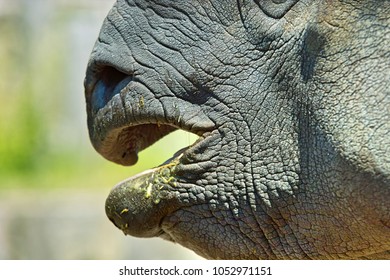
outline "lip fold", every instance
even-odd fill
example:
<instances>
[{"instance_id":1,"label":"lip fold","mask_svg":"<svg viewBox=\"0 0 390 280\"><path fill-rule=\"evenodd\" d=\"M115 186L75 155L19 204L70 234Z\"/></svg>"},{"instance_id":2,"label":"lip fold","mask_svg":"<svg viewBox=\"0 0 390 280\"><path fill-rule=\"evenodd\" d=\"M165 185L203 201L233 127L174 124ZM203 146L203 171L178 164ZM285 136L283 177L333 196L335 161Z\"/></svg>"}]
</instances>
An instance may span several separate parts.
<instances>
[{"instance_id":1,"label":"lip fold","mask_svg":"<svg viewBox=\"0 0 390 280\"><path fill-rule=\"evenodd\" d=\"M177 129L182 129L200 136L209 131L213 130L215 125L202 111L199 105L189 103L179 98L172 97L159 98L132 73L125 73L111 66L103 66L96 64L91 64L88 69L85 83L89 132L91 141L95 149L108 160L125 166L134 165L138 159L138 153L173 131Z\"/></svg>"},{"instance_id":2,"label":"lip fold","mask_svg":"<svg viewBox=\"0 0 390 280\"><path fill-rule=\"evenodd\" d=\"M144 105L144 98L141 94L136 102L130 100L127 104L135 104L134 108L127 108L124 98L127 92L131 90L132 84L138 83L133 74L127 74L110 66L99 66L93 65L88 68L86 81L85 83L88 117L88 124L91 141L96 150L108 160L124 165L134 165L138 159L138 152L144 149L171 132L178 128L168 124L162 124L155 120L144 118L145 112L139 112ZM131 98L136 100L136 94ZM131 110L131 114L127 113Z\"/></svg>"}]
</instances>

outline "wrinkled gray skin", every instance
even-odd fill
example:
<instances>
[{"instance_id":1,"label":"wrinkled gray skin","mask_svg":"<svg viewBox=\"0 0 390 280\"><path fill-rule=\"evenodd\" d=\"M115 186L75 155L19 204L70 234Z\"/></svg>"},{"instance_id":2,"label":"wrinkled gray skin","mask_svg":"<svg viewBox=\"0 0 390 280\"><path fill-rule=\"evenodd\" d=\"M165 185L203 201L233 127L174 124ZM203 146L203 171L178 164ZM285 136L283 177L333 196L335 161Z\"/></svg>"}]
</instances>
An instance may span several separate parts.
<instances>
[{"instance_id":1,"label":"wrinkled gray skin","mask_svg":"<svg viewBox=\"0 0 390 280\"><path fill-rule=\"evenodd\" d=\"M325 259L390 258L390 1L346 1L196 0L119 0L108 15L91 56L85 81L89 131L93 145L106 159L125 165L135 164L138 152L177 128L196 133L201 139L162 166L122 182L111 193L106 202L107 215L124 233L142 237L158 236L178 243L207 258L224 259Z\"/></svg>"}]
</instances>

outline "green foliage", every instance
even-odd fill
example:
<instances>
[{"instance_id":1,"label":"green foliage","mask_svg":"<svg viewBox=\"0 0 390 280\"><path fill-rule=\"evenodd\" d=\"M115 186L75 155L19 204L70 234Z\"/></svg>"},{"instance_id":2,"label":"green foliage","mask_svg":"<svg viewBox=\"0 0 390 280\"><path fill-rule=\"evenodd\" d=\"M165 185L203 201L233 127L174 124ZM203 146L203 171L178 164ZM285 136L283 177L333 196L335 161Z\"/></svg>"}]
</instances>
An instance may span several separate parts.
<instances>
[{"instance_id":1,"label":"green foliage","mask_svg":"<svg viewBox=\"0 0 390 280\"><path fill-rule=\"evenodd\" d=\"M24 95L12 101L11 110L5 110L1 112L0 133L0 152L1 156L0 161L0 167L1 173L8 172L25 172L34 171L37 167L38 162L43 149L43 128L42 121L28 98Z\"/></svg>"},{"instance_id":2,"label":"green foliage","mask_svg":"<svg viewBox=\"0 0 390 280\"><path fill-rule=\"evenodd\" d=\"M21 29L18 18L2 18L0 26L0 60L2 63L0 65L0 102L1 106L0 115L0 173L3 178L7 173L28 172L36 169L43 143L43 122L39 113L35 108L28 71L26 71L28 60L26 62L26 54L20 49L19 44L25 45L25 38Z\"/></svg>"}]
</instances>

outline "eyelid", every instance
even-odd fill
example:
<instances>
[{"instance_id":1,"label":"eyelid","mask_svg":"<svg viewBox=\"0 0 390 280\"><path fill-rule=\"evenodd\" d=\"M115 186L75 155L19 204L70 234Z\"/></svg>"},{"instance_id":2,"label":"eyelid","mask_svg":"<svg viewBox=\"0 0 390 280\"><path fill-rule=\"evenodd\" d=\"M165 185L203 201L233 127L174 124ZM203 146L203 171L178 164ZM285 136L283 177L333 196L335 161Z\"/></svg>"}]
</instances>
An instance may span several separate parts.
<instances>
[{"instance_id":1,"label":"eyelid","mask_svg":"<svg viewBox=\"0 0 390 280\"><path fill-rule=\"evenodd\" d=\"M256 3L260 8L266 15L276 19L282 18L291 8L293 6L299 1L297 0L255 0Z\"/></svg>"}]
</instances>

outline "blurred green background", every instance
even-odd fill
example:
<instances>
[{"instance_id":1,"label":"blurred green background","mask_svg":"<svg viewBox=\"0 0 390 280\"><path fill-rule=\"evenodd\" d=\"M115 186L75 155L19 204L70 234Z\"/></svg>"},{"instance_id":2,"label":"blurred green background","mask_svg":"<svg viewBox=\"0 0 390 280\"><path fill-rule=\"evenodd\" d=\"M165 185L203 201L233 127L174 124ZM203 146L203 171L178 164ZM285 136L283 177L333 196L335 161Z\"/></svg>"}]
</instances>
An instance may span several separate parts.
<instances>
[{"instance_id":1,"label":"blurred green background","mask_svg":"<svg viewBox=\"0 0 390 280\"><path fill-rule=\"evenodd\" d=\"M105 198L112 186L125 178L161 163L179 149L192 143L195 137L183 132L175 132L140 154L140 161L136 166L127 168L116 165L105 160L93 150L88 138L83 90L83 80L88 58L104 18L113 4L114 0L0 0L0 211L0 259L175 259L198 258L195 254L179 246L157 239L144 240L126 237L109 222L104 213Z\"/></svg>"}]
</instances>

